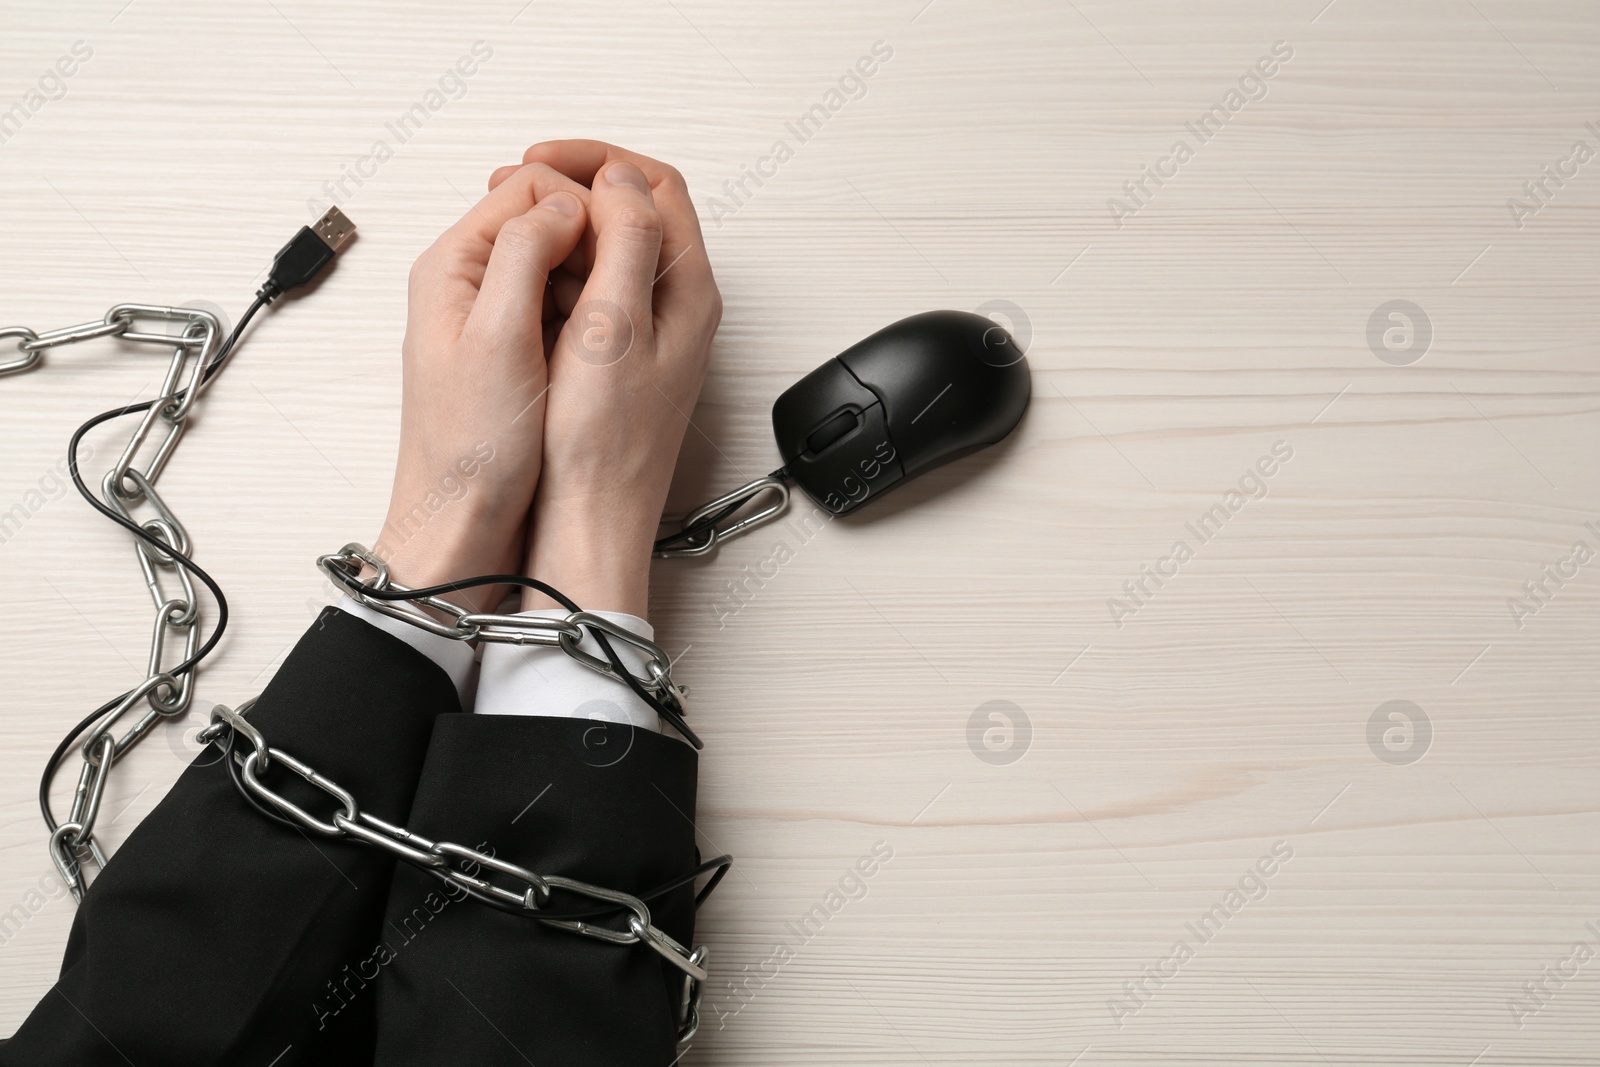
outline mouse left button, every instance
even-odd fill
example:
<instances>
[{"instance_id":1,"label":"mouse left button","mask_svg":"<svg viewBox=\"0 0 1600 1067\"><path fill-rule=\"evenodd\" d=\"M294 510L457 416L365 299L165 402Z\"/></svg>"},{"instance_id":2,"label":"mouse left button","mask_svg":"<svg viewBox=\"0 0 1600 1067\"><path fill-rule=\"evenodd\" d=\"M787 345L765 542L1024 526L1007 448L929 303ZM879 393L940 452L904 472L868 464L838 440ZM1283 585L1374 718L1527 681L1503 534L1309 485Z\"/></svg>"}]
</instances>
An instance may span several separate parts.
<instances>
[{"instance_id":1,"label":"mouse left button","mask_svg":"<svg viewBox=\"0 0 1600 1067\"><path fill-rule=\"evenodd\" d=\"M902 478L904 472L889 436L884 409L877 395L860 383L836 357L812 371L779 397L772 410L774 433L786 470L796 485L818 503L835 514L844 514Z\"/></svg>"}]
</instances>

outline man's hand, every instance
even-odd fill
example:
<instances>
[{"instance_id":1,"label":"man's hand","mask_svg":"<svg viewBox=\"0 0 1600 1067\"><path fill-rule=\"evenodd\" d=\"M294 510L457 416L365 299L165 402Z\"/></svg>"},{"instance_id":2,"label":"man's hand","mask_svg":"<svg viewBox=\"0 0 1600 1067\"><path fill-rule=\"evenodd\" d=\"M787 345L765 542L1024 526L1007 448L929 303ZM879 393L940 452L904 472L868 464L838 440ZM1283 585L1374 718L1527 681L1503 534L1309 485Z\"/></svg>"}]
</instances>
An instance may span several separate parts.
<instances>
[{"instance_id":1,"label":"man's hand","mask_svg":"<svg viewBox=\"0 0 1600 1067\"><path fill-rule=\"evenodd\" d=\"M481 574L515 571L524 551L525 525L541 470L548 384L546 324L557 321L546 292L551 271L577 251L587 228L589 189L536 161L504 174L489 194L420 256L410 274L408 323L403 348L404 377L400 447L390 508L376 547L398 582L414 588ZM482 588L455 595L455 601L480 610L495 593Z\"/></svg>"},{"instance_id":2,"label":"man's hand","mask_svg":"<svg viewBox=\"0 0 1600 1067\"><path fill-rule=\"evenodd\" d=\"M599 141L557 141L535 145L526 152L522 168L503 167L491 177L492 198L532 168L589 187L589 234L555 259L568 261L552 275L550 389L544 423L545 459L535 499L525 573L554 585L586 608L646 615L651 551L682 439L700 391L722 307L693 205L681 174L665 164ZM549 606L542 596L527 594L524 607Z\"/></svg>"}]
</instances>

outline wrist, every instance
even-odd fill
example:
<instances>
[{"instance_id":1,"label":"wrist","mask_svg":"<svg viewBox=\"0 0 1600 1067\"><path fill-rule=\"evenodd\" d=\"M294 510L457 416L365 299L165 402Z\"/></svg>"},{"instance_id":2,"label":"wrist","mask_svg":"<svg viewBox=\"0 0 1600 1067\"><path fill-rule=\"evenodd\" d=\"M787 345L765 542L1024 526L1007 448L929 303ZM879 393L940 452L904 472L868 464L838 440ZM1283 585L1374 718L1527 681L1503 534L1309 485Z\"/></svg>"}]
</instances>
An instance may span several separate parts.
<instances>
[{"instance_id":1,"label":"wrist","mask_svg":"<svg viewBox=\"0 0 1600 1067\"><path fill-rule=\"evenodd\" d=\"M422 525L411 510L396 513L392 508L374 546L374 553L385 563L394 582L415 590L487 574L514 572L520 551L521 525L507 528L504 524L477 521L467 515L453 516L441 511ZM452 592L440 598L477 612L498 601L504 590L499 587L480 587Z\"/></svg>"},{"instance_id":2,"label":"wrist","mask_svg":"<svg viewBox=\"0 0 1600 1067\"><path fill-rule=\"evenodd\" d=\"M612 511L587 509L569 501L563 508L542 500L535 510L534 530L527 557L525 573L549 584L587 610L615 611L647 618L649 573L656 529L656 521ZM547 596L528 589L523 596L523 610L557 606Z\"/></svg>"}]
</instances>

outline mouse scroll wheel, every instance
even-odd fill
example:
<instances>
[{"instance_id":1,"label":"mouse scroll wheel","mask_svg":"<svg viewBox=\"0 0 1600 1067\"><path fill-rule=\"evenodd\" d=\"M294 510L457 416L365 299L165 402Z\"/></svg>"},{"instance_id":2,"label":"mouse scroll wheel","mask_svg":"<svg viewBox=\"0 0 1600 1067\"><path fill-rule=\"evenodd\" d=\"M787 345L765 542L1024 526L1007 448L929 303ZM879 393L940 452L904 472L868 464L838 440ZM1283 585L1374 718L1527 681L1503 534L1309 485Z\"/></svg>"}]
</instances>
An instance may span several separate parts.
<instances>
[{"instance_id":1,"label":"mouse scroll wheel","mask_svg":"<svg viewBox=\"0 0 1600 1067\"><path fill-rule=\"evenodd\" d=\"M821 452L847 435L859 425L861 421L859 414L852 410L846 410L834 416L825 422L806 439L806 450L814 454Z\"/></svg>"}]
</instances>

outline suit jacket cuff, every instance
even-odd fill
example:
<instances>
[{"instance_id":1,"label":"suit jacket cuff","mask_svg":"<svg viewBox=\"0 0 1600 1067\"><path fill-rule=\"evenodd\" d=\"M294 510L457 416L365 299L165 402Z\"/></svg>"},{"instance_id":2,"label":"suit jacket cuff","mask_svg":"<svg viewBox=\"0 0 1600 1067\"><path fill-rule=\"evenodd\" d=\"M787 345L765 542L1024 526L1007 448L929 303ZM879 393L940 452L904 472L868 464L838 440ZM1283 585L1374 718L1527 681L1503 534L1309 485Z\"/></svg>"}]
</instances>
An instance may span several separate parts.
<instances>
[{"instance_id":1,"label":"suit jacket cuff","mask_svg":"<svg viewBox=\"0 0 1600 1067\"><path fill-rule=\"evenodd\" d=\"M673 1062L682 974L645 945L614 945L546 926L526 916L505 914L470 899L455 899L439 881L417 869L397 868L388 911L385 979L379 986L378 1062L386 1064L521 1063L664 1065ZM560 874L638 895L685 873L697 862L693 824L697 754L677 739L623 724L547 717L473 715L441 719L435 729L408 825L418 832L477 848L541 874ZM693 889L687 886L649 904L654 923L686 946L693 937ZM598 904L563 892L549 903L551 909L573 910ZM622 929L624 920L612 916L605 923Z\"/></svg>"}]
</instances>

